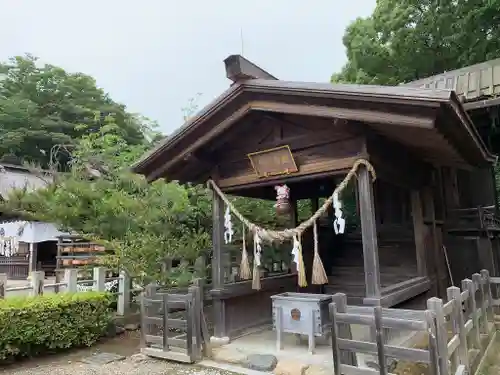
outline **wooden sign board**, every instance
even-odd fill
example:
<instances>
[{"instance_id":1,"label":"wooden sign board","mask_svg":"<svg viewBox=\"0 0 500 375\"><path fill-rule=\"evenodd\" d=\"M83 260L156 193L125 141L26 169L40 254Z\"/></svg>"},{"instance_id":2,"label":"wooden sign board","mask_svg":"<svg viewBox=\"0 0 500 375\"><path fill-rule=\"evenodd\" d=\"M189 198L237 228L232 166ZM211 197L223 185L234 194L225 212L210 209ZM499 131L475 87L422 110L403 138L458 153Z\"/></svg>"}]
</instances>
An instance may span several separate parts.
<instances>
[{"instance_id":1,"label":"wooden sign board","mask_svg":"<svg viewBox=\"0 0 500 375\"><path fill-rule=\"evenodd\" d=\"M275 148L252 153L248 154L252 166L259 178L283 175L298 172L298 169L289 146L286 145Z\"/></svg>"}]
</instances>

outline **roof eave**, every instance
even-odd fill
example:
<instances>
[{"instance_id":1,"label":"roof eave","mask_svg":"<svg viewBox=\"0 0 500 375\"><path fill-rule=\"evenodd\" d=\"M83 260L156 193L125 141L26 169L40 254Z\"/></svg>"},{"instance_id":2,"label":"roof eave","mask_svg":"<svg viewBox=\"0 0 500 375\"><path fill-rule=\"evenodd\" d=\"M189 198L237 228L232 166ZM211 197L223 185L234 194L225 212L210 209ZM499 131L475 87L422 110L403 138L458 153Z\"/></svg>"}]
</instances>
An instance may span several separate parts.
<instances>
[{"instance_id":1,"label":"roof eave","mask_svg":"<svg viewBox=\"0 0 500 375\"><path fill-rule=\"evenodd\" d=\"M176 143L187 133L202 123L213 114L235 98L242 90L242 84L234 84L220 96L206 106L196 115L189 119L169 137L147 153L139 160L133 164L131 168L134 173L144 174L145 171L150 164L166 149L167 149Z\"/></svg>"},{"instance_id":2,"label":"roof eave","mask_svg":"<svg viewBox=\"0 0 500 375\"><path fill-rule=\"evenodd\" d=\"M483 156L485 162L492 164L496 162L498 158L496 155L492 154L482 139L477 129L474 125L470 117L456 94L452 91L452 96L450 101L448 104L457 115L461 122L464 127L468 132Z\"/></svg>"}]
</instances>

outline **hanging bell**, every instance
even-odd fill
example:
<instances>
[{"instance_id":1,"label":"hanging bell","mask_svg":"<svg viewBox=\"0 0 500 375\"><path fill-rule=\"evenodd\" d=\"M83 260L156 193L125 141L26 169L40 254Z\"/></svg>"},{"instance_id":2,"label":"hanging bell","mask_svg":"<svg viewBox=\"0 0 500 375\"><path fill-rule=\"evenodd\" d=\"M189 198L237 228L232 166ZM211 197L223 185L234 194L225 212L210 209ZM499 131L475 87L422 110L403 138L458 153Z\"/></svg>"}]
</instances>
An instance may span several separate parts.
<instances>
[{"instance_id":1,"label":"hanging bell","mask_svg":"<svg viewBox=\"0 0 500 375\"><path fill-rule=\"evenodd\" d=\"M276 194L277 194L275 207L278 215L285 215L290 213L292 208L291 205L289 196L290 190L287 185L278 185L280 186L275 186Z\"/></svg>"}]
</instances>

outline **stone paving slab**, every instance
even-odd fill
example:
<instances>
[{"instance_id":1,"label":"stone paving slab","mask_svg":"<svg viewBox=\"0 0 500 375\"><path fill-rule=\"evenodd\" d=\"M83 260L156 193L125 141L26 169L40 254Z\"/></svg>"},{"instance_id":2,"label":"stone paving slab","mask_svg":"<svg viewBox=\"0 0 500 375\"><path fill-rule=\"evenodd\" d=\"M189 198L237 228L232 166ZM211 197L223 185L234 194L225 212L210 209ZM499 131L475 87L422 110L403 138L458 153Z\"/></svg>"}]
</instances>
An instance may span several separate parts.
<instances>
[{"instance_id":1,"label":"stone paving slab","mask_svg":"<svg viewBox=\"0 0 500 375\"><path fill-rule=\"evenodd\" d=\"M114 362L123 360L127 357L113 353L107 353L103 352L101 353L97 353L90 356L82 359L81 362L88 364L95 365L105 365Z\"/></svg>"}]
</instances>

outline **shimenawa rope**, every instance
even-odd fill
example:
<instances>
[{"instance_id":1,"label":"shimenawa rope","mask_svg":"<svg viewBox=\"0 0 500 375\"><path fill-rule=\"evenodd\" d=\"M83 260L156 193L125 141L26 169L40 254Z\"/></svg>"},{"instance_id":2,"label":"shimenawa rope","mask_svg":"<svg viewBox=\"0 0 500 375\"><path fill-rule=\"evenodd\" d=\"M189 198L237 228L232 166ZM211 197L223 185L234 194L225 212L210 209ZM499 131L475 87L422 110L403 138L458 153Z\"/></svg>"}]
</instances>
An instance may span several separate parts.
<instances>
[{"instance_id":1,"label":"shimenawa rope","mask_svg":"<svg viewBox=\"0 0 500 375\"><path fill-rule=\"evenodd\" d=\"M312 280L313 284L324 284L328 282L327 276L322 262L319 255L318 244L317 224L316 222L327 210L332 203L335 195L339 194L356 174L357 169L363 164L371 174L374 181L376 178L376 174L372 165L366 159L359 159L353 165L351 169L329 198L324 203L310 218L294 228L278 231L265 229L251 222L241 214L227 197L220 189L213 180L208 180L208 186L212 188L238 219L243 223L243 228L247 226L254 235L254 250L252 288L260 290L260 274L259 270L260 262L260 242L262 239L270 242L277 241L282 242L287 239L300 238L305 230L314 225L314 255ZM298 241L298 252L297 256L298 284L302 287L307 287L307 282L302 253L302 247L300 241ZM243 249L240 273L242 278L250 277L249 272L248 256L246 252L246 245L244 237L243 238ZM243 229L243 236L245 235L245 230Z\"/></svg>"},{"instance_id":2,"label":"shimenawa rope","mask_svg":"<svg viewBox=\"0 0 500 375\"><path fill-rule=\"evenodd\" d=\"M316 212L308 219L296 227L278 231L265 229L251 222L240 213L228 198L220 189L213 180L208 180L208 185L213 189L226 205L228 205L235 216L253 233L258 233L259 237L269 242L277 241L282 242L287 239L292 239L295 235L300 236L304 233L303 232L313 225L315 221L321 217L327 210L333 201L333 196L343 191L350 181L356 174L357 169L363 164L371 174L374 181L376 178L376 174L372 165L366 159L358 159L353 165L351 169L343 180L336 188L332 194Z\"/></svg>"}]
</instances>

